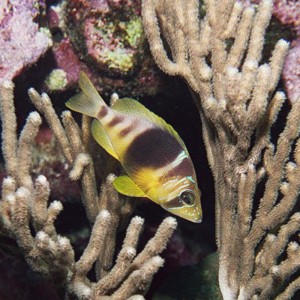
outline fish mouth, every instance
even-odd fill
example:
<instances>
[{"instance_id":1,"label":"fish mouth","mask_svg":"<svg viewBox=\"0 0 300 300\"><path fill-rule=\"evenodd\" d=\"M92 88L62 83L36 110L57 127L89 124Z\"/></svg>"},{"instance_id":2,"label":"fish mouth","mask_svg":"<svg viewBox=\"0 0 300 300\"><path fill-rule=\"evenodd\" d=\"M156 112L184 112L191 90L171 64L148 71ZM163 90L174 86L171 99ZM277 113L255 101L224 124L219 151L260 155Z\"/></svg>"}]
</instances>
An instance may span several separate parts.
<instances>
[{"instance_id":1,"label":"fish mouth","mask_svg":"<svg viewBox=\"0 0 300 300\"><path fill-rule=\"evenodd\" d=\"M198 223L198 224L202 222L202 213L188 210L180 208L175 208L173 209L168 209L169 212L179 217L194 223Z\"/></svg>"},{"instance_id":2,"label":"fish mouth","mask_svg":"<svg viewBox=\"0 0 300 300\"><path fill-rule=\"evenodd\" d=\"M188 218L181 216L179 217L183 218L184 218L184 219L192 222L198 224L202 223L202 217L201 217L197 219L192 218Z\"/></svg>"},{"instance_id":3,"label":"fish mouth","mask_svg":"<svg viewBox=\"0 0 300 300\"><path fill-rule=\"evenodd\" d=\"M202 223L202 219L203 221L202 217L197 220L189 220L195 223L199 223L198 224Z\"/></svg>"}]
</instances>

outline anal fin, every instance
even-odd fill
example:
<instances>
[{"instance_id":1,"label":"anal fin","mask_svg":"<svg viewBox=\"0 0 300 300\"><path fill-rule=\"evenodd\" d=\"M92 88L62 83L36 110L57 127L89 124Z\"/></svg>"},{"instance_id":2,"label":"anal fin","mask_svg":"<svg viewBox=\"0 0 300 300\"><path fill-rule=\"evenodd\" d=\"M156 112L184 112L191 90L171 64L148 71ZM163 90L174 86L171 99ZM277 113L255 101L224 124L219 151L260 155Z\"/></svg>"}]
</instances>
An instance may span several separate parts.
<instances>
[{"instance_id":1,"label":"anal fin","mask_svg":"<svg viewBox=\"0 0 300 300\"><path fill-rule=\"evenodd\" d=\"M94 120L92 123L91 127L91 131L94 138L100 146L104 148L109 154L118 160L119 160L118 156L117 155L105 130L98 120Z\"/></svg>"}]
</instances>

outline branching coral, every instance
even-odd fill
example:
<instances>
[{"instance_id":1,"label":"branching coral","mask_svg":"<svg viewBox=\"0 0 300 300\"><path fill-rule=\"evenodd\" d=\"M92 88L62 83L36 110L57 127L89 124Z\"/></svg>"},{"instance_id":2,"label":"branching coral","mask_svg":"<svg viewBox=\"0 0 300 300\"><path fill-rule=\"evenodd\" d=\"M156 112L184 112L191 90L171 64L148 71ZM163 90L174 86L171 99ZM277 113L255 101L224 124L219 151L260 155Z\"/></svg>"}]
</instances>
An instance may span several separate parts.
<instances>
[{"instance_id":1,"label":"branching coral","mask_svg":"<svg viewBox=\"0 0 300 300\"><path fill-rule=\"evenodd\" d=\"M89 138L89 120L84 119L82 130L76 124L70 112L64 112L62 117L63 126L53 109L50 99L46 94L40 95L32 88L29 92L30 97L39 111L43 113L61 147L68 162L72 167L70 174L72 179L81 181L83 203L92 228L89 242L80 259L75 262L74 251L68 238L60 236L56 230L54 222L63 208L61 203L56 200L48 204L50 189L49 183L44 175L40 175L34 180L31 175L31 150L41 122L40 114L34 111L29 115L19 138L17 138L16 121L13 99L13 82L5 81L0 88L1 117L2 121L2 149L8 176L3 182L2 193L0 204L0 233L14 238L23 252L28 263L31 267L65 288L66 294L74 294L80 299L128 299L142 299L150 284L153 276L163 264L164 260L158 255L164 250L169 239L176 226L176 220L171 217L165 219L158 229L155 235L138 255L136 249L144 220L139 217L134 217L129 224L122 246L114 265L113 263L117 227L122 216L126 215L126 206L119 197L112 185L114 175L109 175L98 196L92 160L85 147ZM96 282L91 282L86 275L92 268L95 262Z\"/></svg>"},{"instance_id":2,"label":"branching coral","mask_svg":"<svg viewBox=\"0 0 300 300\"><path fill-rule=\"evenodd\" d=\"M143 22L153 56L160 68L168 74L181 76L188 82L200 113L208 159L214 176L216 195L216 227L219 256L219 283L224 299L289 299L300 286L297 272L300 267L299 241L292 239L299 234L300 224L300 215L295 208L300 188L299 165L300 144L299 139L300 117L300 99L293 102L283 130L276 141L271 140L271 129L285 100L284 93L275 91L289 44L283 40L278 41L268 63L261 63L265 32L270 20L272 8L272 0L262 0L256 12L252 7L243 7L242 3L231 0L223 1L205 0L206 15L201 19L198 0L182 1L173 1L143 0ZM169 54L165 49L166 43L170 50Z\"/></svg>"}]
</instances>

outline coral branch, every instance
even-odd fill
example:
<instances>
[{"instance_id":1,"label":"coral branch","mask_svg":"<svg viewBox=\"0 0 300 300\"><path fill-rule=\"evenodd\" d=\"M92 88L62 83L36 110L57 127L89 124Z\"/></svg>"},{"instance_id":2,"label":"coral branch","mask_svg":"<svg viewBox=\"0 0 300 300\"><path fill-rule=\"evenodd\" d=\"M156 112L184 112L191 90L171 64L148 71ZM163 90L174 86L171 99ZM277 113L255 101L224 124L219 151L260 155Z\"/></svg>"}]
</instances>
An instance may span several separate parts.
<instances>
[{"instance_id":1,"label":"coral branch","mask_svg":"<svg viewBox=\"0 0 300 300\"><path fill-rule=\"evenodd\" d=\"M300 187L299 168L300 156L299 139L300 109L298 101L294 101L287 117L285 127L277 140L270 137L272 127L285 100L285 94L275 91L289 46L285 40L278 40L269 62L260 65L266 30L270 20L273 4L271 0L260 1L257 8L232 0L223 1L213 0L205 1L206 16L201 17L198 1L143 0L142 11L145 30L153 57L160 68L170 75L179 75L186 80L190 87L201 117L204 139L209 163L214 177L216 196L216 237L219 254L219 283L224 299L273 299L274 295L282 293L278 298L291 296L296 290L292 275L298 270L299 252L291 237L300 231L297 214L291 216L296 209ZM164 47L171 49L168 54ZM263 188L263 197L259 196ZM291 152L294 147L294 158Z\"/></svg>"},{"instance_id":2,"label":"coral branch","mask_svg":"<svg viewBox=\"0 0 300 300\"><path fill-rule=\"evenodd\" d=\"M153 276L163 264L163 259L158 256L165 248L168 241L176 226L176 219L168 218L163 221L156 234L149 242L142 252L136 257L136 249L144 221L141 217L134 217L129 224L121 251L113 264L118 225L121 219L128 216L128 211L124 210L124 200L120 199L112 184L115 176L111 174L102 185L99 197L95 178L93 162L91 156L87 151L88 145L83 144L82 135L85 141L89 140L87 132L89 122L83 122L84 134L75 122L70 112L64 112L62 116L64 127L56 114L49 97L45 94L41 96L33 89L28 90L32 101L47 120L64 153L66 159L71 166L70 177L74 180L80 180L82 187L83 203L92 228L89 242L78 261L75 261L74 251L68 238L60 236L56 231L55 222L63 208L62 203L56 200L48 204L51 191L49 183L44 175L40 175L34 180L31 175L32 148L41 122L40 115L36 112L32 112L28 117L19 138L16 133L16 117L13 102L13 84L5 81L0 87L3 151L8 176L3 182L0 204L0 233L15 239L31 268L57 283L60 288L65 288L67 294L74 294L80 299L144 299L143 295L147 292ZM96 282L91 282L87 275L95 266Z\"/></svg>"}]
</instances>

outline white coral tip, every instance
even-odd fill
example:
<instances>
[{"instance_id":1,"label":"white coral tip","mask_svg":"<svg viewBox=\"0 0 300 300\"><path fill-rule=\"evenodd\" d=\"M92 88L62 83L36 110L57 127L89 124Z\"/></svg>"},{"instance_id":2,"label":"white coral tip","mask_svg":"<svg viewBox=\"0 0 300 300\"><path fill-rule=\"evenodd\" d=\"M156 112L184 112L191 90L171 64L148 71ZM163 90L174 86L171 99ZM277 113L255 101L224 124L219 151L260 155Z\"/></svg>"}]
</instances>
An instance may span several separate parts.
<instances>
[{"instance_id":1,"label":"white coral tip","mask_svg":"<svg viewBox=\"0 0 300 300\"><path fill-rule=\"evenodd\" d=\"M112 107L115 103L116 104L117 101L119 101L119 95L118 94L114 92L114 94L113 92L110 98L110 104Z\"/></svg>"},{"instance_id":2,"label":"white coral tip","mask_svg":"<svg viewBox=\"0 0 300 300\"><path fill-rule=\"evenodd\" d=\"M248 169L252 171L253 173L255 170L255 165L253 164L249 164Z\"/></svg>"},{"instance_id":3,"label":"white coral tip","mask_svg":"<svg viewBox=\"0 0 300 300\"><path fill-rule=\"evenodd\" d=\"M300 212L297 212L292 215L292 219L296 221L300 221Z\"/></svg>"},{"instance_id":4,"label":"white coral tip","mask_svg":"<svg viewBox=\"0 0 300 300\"><path fill-rule=\"evenodd\" d=\"M212 74L211 68L209 66L205 65L204 64L201 70L201 75L204 80L209 80L211 78Z\"/></svg>"},{"instance_id":5,"label":"white coral tip","mask_svg":"<svg viewBox=\"0 0 300 300\"><path fill-rule=\"evenodd\" d=\"M133 217L131 222L137 225L143 225L144 223L144 219L143 218L139 216L135 216L134 219Z\"/></svg>"},{"instance_id":6,"label":"white coral tip","mask_svg":"<svg viewBox=\"0 0 300 300\"><path fill-rule=\"evenodd\" d=\"M164 260L163 258L159 256L156 256L152 258L151 261L153 264L159 267L162 267L164 264Z\"/></svg>"},{"instance_id":7,"label":"white coral tip","mask_svg":"<svg viewBox=\"0 0 300 300\"><path fill-rule=\"evenodd\" d=\"M77 157L78 160L84 165L86 165L90 163L90 158L88 154L84 153L79 153Z\"/></svg>"},{"instance_id":8,"label":"white coral tip","mask_svg":"<svg viewBox=\"0 0 300 300\"><path fill-rule=\"evenodd\" d=\"M298 166L294 163L292 162L288 162L290 163L287 163L286 168L288 172L290 172L294 171L297 167Z\"/></svg>"},{"instance_id":9,"label":"white coral tip","mask_svg":"<svg viewBox=\"0 0 300 300\"><path fill-rule=\"evenodd\" d=\"M6 187L13 186L15 182L13 178L14 177L9 176L3 179L3 186L8 186Z\"/></svg>"},{"instance_id":10,"label":"white coral tip","mask_svg":"<svg viewBox=\"0 0 300 300\"><path fill-rule=\"evenodd\" d=\"M68 238L60 236L58 236L58 243L60 247L64 248L70 244L70 242Z\"/></svg>"},{"instance_id":11,"label":"white coral tip","mask_svg":"<svg viewBox=\"0 0 300 300\"><path fill-rule=\"evenodd\" d=\"M216 102L215 98L211 97L208 97L206 101L207 102L207 106L211 109L215 108L217 102Z\"/></svg>"},{"instance_id":12,"label":"white coral tip","mask_svg":"<svg viewBox=\"0 0 300 300\"><path fill-rule=\"evenodd\" d=\"M29 96L30 95L37 94L37 91L33 88L29 88L28 91Z\"/></svg>"},{"instance_id":13,"label":"white coral tip","mask_svg":"<svg viewBox=\"0 0 300 300\"><path fill-rule=\"evenodd\" d=\"M1 84L4 88L9 89L13 89L14 87L14 83L10 80L4 80Z\"/></svg>"},{"instance_id":14,"label":"white coral tip","mask_svg":"<svg viewBox=\"0 0 300 300\"><path fill-rule=\"evenodd\" d=\"M236 67L228 66L226 72L227 72L227 76L230 77L235 77L237 75L238 71L238 69Z\"/></svg>"},{"instance_id":15,"label":"white coral tip","mask_svg":"<svg viewBox=\"0 0 300 300\"><path fill-rule=\"evenodd\" d=\"M290 186L288 182L282 182L281 187L280 185L280 189L281 193L286 194L288 192L289 186Z\"/></svg>"},{"instance_id":16,"label":"white coral tip","mask_svg":"<svg viewBox=\"0 0 300 300\"><path fill-rule=\"evenodd\" d=\"M294 252L299 248L299 244L297 242L293 241L294 242L290 242L288 246L288 250Z\"/></svg>"},{"instance_id":17,"label":"white coral tip","mask_svg":"<svg viewBox=\"0 0 300 300\"><path fill-rule=\"evenodd\" d=\"M225 98L221 98L223 99L220 99L219 103L219 107L221 107L224 111L226 108L227 102Z\"/></svg>"},{"instance_id":18,"label":"white coral tip","mask_svg":"<svg viewBox=\"0 0 300 300\"><path fill-rule=\"evenodd\" d=\"M259 74L265 78L268 78L271 74L271 69L269 65L268 64L264 64L260 66L259 69Z\"/></svg>"},{"instance_id":19,"label":"white coral tip","mask_svg":"<svg viewBox=\"0 0 300 300\"><path fill-rule=\"evenodd\" d=\"M278 276L280 274L280 270L279 266L275 266L271 267L270 271L273 275Z\"/></svg>"},{"instance_id":20,"label":"white coral tip","mask_svg":"<svg viewBox=\"0 0 300 300\"><path fill-rule=\"evenodd\" d=\"M89 299L91 295L92 291L88 286L81 282L75 282L74 287L74 291L78 298L83 299Z\"/></svg>"},{"instance_id":21,"label":"white coral tip","mask_svg":"<svg viewBox=\"0 0 300 300\"><path fill-rule=\"evenodd\" d=\"M284 92L282 91L277 91L276 94L277 99L280 100L285 100L286 98L286 96Z\"/></svg>"},{"instance_id":22,"label":"white coral tip","mask_svg":"<svg viewBox=\"0 0 300 300\"><path fill-rule=\"evenodd\" d=\"M99 213L99 217L102 219L109 219L110 218L110 214L108 210L103 210Z\"/></svg>"},{"instance_id":23,"label":"white coral tip","mask_svg":"<svg viewBox=\"0 0 300 300\"><path fill-rule=\"evenodd\" d=\"M245 67L250 70L252 70L252 71L256 69L258 65L258 62L256 60L252 59L247 59L249 60L245 61L244 66Z\"/></svg>"},{"instance_id":24,"label":"white coral tip","mask_svg":"<svg viewBox=\"0 0 300 300\"><path fill-rule=\"evenodd\" d=\"M50 104L51 106L51 101L47 93L42 93L41 98L42 96L42 100L44 103L49 105Z\"/></svg>"},{"instance_id":25,"label":"white coral tip","mask_svg":"<svg viewBox=\"0 0 300 300\"><path fill-rule=\"evenodd\" d=\"M247 7L244 12L244 14L248 17L252 16L255 12L254 8L252 7Z\"/></svg>"},{"instance_id":26,"label":"white coral tip","mask_svg":"<svg viewBox=\"0 0 300 300\"><path fill-rule=\"evenodd\" d=\"M68 110L64 110L66 111L63 111L61 115L63 119L64 118L70 118L72 116L70 111Z\"/></svg>"},{"instance_id":27,"label":"white coral tip","mask_svg":"<svg viewBox=\"0 0 300 300\"><path fill-rule=\"evenodd\" d=\"M21 187L17 190L16 195L17 197L24 198L28 197L30 193L28 189L24 187Z\"/></svg>"},{"instance_id":28,"label":"white coral tip","mask_svg":"<svg viewBox=\"0 0 300 300\"><path fill-rule=\"evenodd\" d=\"M283 39L279 39L281 40L278 40L277 45L280 47L285 48L289 48L289 42Z\"/></svg>"},{"instance_id":29,"label":"white coral tip","mask_svg":"<svg viewBox=\"0 0 300 300\"><path fill-rule=\"evenodd\" d=\"M266 239L267 239L268 242L273 243L276 239L277 238L276 235L272 234L268 234Z\"/></svg>"},{"instance_id":30,"label":"white coral tip","mask_svg":"<svg viewBox=\"0 0 300 300\"><path fill-rule=\"evenodd\" d=\"M163 221L166 222L169 226L170 227L174 229L177 227L177 220L173 217L168 217Z\"/></svg>"},{"instance_id":31,"label":"white coral tip","mask_svg":"<svg viewBox=\"0 0 300 300\"><path fill-rule=\"evenodd\" d=\"M271 0L264 0L261 2L262 8L263 9L261 10L268 9L264 7L268 6L270 10L271 10L271 9L273 5L273 1Z\"/></svg>"},{"instance_id":32,"label":"white coral tip","mask_svg":"<svg viewBox=\"0 0 300 300\"><path fill-rule=\"evenodd\" d=\"M48 184L46 183L48 182L46 177L44 175L40 175L36 178L36 182L41 184L42 185Z\"/></svg>"},{"instance_id":33,"label":"white coral tip","mask_svg":"<svg viewBox=\"0 0 300 300\"><path fill-rule=\"evenodd\" d=\"M63 210L63 206L61 202L57 200L54 200L50 205L50 207L56 211L61 211Z\"/></svg>"},{"instance_id":34,"label":"white coral tip","mask_svg":"<svg viewBox=\"0 0 300 300\"><path fill-rule=\"evenodd\" d=\"M5 199L10 205L14 205L16 201L15 195L13 194L8 194Z\"/></svg>"},{"instance_id":35,"label":"white coral tip","mask_svg":"<svg viewBox=\"0 0 300 300\"><path fill-rule=\"evenodd\" d=\"M236 2L234 5L234 9L241 10L242 10L243 6L244 7L242 3L240 2Z\"/></svg>"},{"instance_id":36,"label":"white coral tip","mask_svg":"<svg viewBox=\"0 0 300 300\"><path fill-rule=\"evenodd\" d=\"M44 241L48 239L48 235L43 231L39 231L38 233L37 231L36 238L40 241Z\"/></svg>"},{"instance_id":37,"label":"white coral tip","mask_svg":"<svg viewBox=\"0 0 300 300\"><path fill-rule=\"evenodd\" d=\"M130 246L128 246L127 248L126 246L126 250L127 256L128 256L133 258L136 254L136 252L135 248L134 248Z\"/></svg>"},{"instance_id":38,"label":"white coral tip","mask_svg":"<svg viewBox=\"0 0 300 300\"><path fill-rule=\"evenodd\" d=\"M38 112L34 111L35 112L31 112L28 117L27 120L31 120L32 122L40 124L42 121L42 120Z\"/></svg>"},{"instance_id":39,"label":"white coral tip","mask_svg":"<svg viewBox=\"0 0 300 300\"><path fill-rule=\"evenodd\" d=\"M143 296L139 295L134 295L129 298L127 299L130 300L145 300L145 298Z\"/></svg>"},{"instance_id":40,"label":"white coral tip","mask_svg":"<svg viewBox=\"0 0 300 300\"><path fill-rule=\"evenodd\" d=\"M108 175L106 180L108 183L112 183L116 178L116 175L111 173L111 174Z\"/></svg>"}]
</instances>

